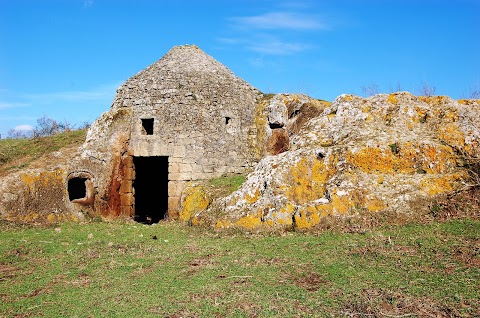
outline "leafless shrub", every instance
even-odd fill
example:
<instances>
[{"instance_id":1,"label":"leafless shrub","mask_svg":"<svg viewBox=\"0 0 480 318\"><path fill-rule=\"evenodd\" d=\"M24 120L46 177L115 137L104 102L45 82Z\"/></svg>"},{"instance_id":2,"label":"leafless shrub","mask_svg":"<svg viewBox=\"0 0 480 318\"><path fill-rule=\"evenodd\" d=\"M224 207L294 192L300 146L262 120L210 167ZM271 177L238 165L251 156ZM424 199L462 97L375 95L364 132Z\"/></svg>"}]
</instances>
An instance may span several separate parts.
<instances>
[{"instance_id":1,"label":"leafless shrub","mask_svg":"<svg viewBox=\"0 0 480 318\"><path fill-rule=\"evenodd\" d=\"M398 82L394 85L390 85L389 88L389 92L392 93L403 91L403 88L400 82L396 81Z\"/></svg>"},{"instance_id":2,"label":"leafless shrub","mask_svg":"<svg viewBox=\"0 0 480 318\"><path fill-rule=\"evenodd\" d=\"M362 85L361 89L364 96L367 97L375 95L380 93L379 85L373 82L372 82L363 87Z\"/></svg>"},{"instance_id":3,"label":"leafless shrub","mask_svg":"<svg viewBox=\"0 0 480 318\"><path fill-rule=\"evenodd\" d=\"M477 83L471 87L467 93L463 93L461 97L463 99L480 99L480 83Z\"/></svg>"},{"instance_id":4,"label":"leafless shrub","mask_svg":"<svg viewBox=\"0 0 480 318\"><path fill-rule=\"evenodd\" d=\"M31 138L33 135L33 131L29 130L22 130L10 129L7 134L7 138L16 139L20 139Z\"/></svg>"},{"instance_id":5,"label":"leafless shrub","mask_svg":"<svg viewBox=\"0 0 480 318\"><path fill-rule=\"evenodd\" d=\"M423 81L421 84L420 88L418 90L418 95L427 96L434 96L436 91L436 86L430 83Z\"/></svg>"}]
</instances>

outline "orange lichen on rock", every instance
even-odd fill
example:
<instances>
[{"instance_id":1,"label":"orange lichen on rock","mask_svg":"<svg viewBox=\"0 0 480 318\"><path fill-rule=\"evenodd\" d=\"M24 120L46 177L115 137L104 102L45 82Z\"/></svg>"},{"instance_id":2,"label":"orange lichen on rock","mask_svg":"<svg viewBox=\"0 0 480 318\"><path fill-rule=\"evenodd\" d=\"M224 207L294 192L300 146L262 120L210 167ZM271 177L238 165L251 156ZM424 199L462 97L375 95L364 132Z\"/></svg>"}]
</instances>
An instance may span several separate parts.
<instances>
[{"instance_id":1,"label":"orange lichen on rock","mask_svg":"<svg viewBox=\"0 0 480 318\"><path fill-rule=\"evenodd\" d=\"M215 224L215 228L218 229L226 229L231 227L232 225L232 223L228 220L218 220Z\"/></svg>"},{"instance_id":2,"label":"orange lichen on rock","mask_svg":"<svg viewBox=\"0 0 480 318\"><path fill-rule=\"evenodd\" d=\"M383 173L388 174L401 173L410 174L418 172L419 170L431 173L444 173L451 172L456 166L456 156L451 147L442 145L419 144L415 142L407 142L403 143L398 143L390 144L389 149L377 147L365 147L353 152L347 152L346 158L348 162L366 173Z\"/></svg>"},{"instance_id":3,"label":"orange lichen on rock","mask_svg":"<svg viewBox=\"0 0 480 318\"><path fill-rule=\"evenodd\" d=\"M257 215L248 215L241 218L234 223L235 226L240 227L247 229L254 229L259 227L262 223L261 217Z\"/></svg>"},{"instance_id":4,"label":"orange lichen on rock","mask_svg":"<svg viewBox=\"0 0 480 318\"><path fill-rule=\"evenodd\" d=\"M458 126L457 124L452 122L453 123L447 123L443 125L440 126L437 133L438 138L439 138L444 141L455 146L463 146L465 143L465 135L460 131Z\"/></svg>"},{"instance_id":5,"label":"orange lichen on rock","mask_svg":"<svg viewBox=\"0 0 480 318\"><path fill-rule=\"evenodd\" d=\"M468 173L461 173L456 173L448 175L438 176L423 179L420 183L420 188L431 196L433 196L444 193L447 193L456 189L458 189L462 180L468 180Z\"/></svg>"},{"instance_id":6,"label":"orange lichen on rock","mask_svg":"<svg viewBox=\"0 0 480 318\"><path fill-rule=\"evenodd\" d=\"M387 99L388 102L395 105L398 104L398 99L396 94L389 94L388 98Z\"/></svg>"},{"instance_id":7,"label":"orange lichen on rock","mask_svg":"<svg viewBox=\"0 0 480 318\"><path fill-rule=\"evenodd\" d=\"M394 173L394 163L395 159L390 150L382 149L380 148L366 147L358 150L354 152L348 151L346 156L346 160L363 171L367 173Z\"/></svg>"},{"instance_id":8,"label":"orange lichen on rock","mask_svg":"<svg viewBox=\"0 0 480 318\"><path fill-rule=\"evenodd\" d=\"M250 204L252 204L256 202L259 198L260 196L260 192L257 188L253 194L247 193L245 197L246 202Z\"/></svg>"},{"instance_id":9,"label":"orange lichen on rock","mask_svg":"<svg viewBox=\"0 0 480 318\"><path fill-rule=\"evenodd\" d=\"M314 207L309 206L305 208L303 208L296 214L294 216L295 227L299 229L307 229L312 227L316 225L320 222L320 216L318 212Z\"/></svg>"},{"instance_id":10,"label":"orange lichen on rock","mask_svg":"<svg viewBox=\"0 0 480 318\"><path fill-rule=\"evenodd\" d=\"M179 217L181 221L187 221L191 219L196 213L204 210L209 206L210 201L202 187L198 186L194 187L184 190L186 195L182 203L182 208L180 212Z\"/></svg>"},{"instance_id":11,"label":"orange lichen on rock","mask_svg":"<svg viewBox=\"0 0 480 318\"><path fill-rule=\"evenodd\" d=\"M66 175L65 170L57 169L52 171L45 171L38 174L21 174L20 177L24 184L28 186L32 189L37 189L40 187L48 187L54 185L63 184Z\"/></svg>"},{"instance_id":12,"label":"orange lichen on rock","mask_svg":"<svg viewBox=\"0 0 480 318\"><path fill-rule=\"evenodd\" d=\"M324 162L326 158L320 159L309 157L303 157L290 169L291 177L290 186L287 191L286 196L298 204L302 204L323 197L325 192L326 182L336 173L336 164L339 160L334 156L332 156L327 164Z\"/></svg>"}]
</instances>

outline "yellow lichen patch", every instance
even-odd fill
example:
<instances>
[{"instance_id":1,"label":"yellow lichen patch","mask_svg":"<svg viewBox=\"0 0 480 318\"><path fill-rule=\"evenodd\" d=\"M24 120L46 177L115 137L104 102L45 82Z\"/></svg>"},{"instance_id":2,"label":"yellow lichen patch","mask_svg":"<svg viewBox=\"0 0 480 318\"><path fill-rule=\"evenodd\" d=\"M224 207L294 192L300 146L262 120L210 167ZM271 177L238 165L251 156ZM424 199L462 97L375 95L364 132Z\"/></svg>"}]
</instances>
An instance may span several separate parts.
<instances>
[{"instance_id":1,"label":"yellow lichen patch","mask_svg":"<svg viewBox=\"0 0 480 318\"><path fill-rule=\"evenodd\" d=\"M366 173L383 173L387 174L400 173L410 174L418 172L419 170L431 173L444 173L452 171L455 167L456 163L456 157L453 151L450 147L442 145L419 144L412 142L406 142L399 144L396 143L389 145L391 149L385 149L369 147L363 148L353 153L351 152L347 153L347 161Z\"/></svg>"},{"instance_id":2,"label":"yellow lichen patch","mask_svg":"<svg viewBox=\"0 0 480 318\"><path fill-rule=\"evenodd\" d=\"M363 171L367 173L394 173L394 163L395 159L390 150L386 150L378 148L367 147L359 150L353 153L349 151L346 156L346 161L354 165Z\"/></svg>"},{"instance_id":3,"label":"yellow lichen patch","mask_svg":"<svg viewBox=\"0 0 480 318\"><path fill-rule=\"evenodd\" d=\"M193 217L191 220L191 224L194 226L198 226L200 223L199 219L197 217Z\"/></svg>"},{"instance_id":4,"label":"yellow lichen patch","mask_svg":"<svg viewBox=\"0 0 480 318\"><path fill-rule=\"evenodd\" d=\"M287 197L292 200L297 204L303 204L310 201L318 199L324 196L326 183L333 175L336 171L336 167L337 159L332 157L327 165L324 162L324 160L320 160L313 158L302 157L290 170L291 176L291 185L286 192Z\"/></svg>"},{"instance_id":5,"label":"yellow lichen patch","mask_svg":"<svg viewBox=\"0 0 480 318\"><path fill-rule=\"evenodd\" d=\"M367 198L365 204L366 207L369 212L377 212L385 209L386 207L386 206L383 201L382 201L375 197L370 197L372 198Z\"/></svg>"},{"instance_id":6,"label":"yellow lichen patch","mask_svg":"<svg viewBox=\"0 0 480 318\"><path fill-rule=\"evenodd\" d=\"M480 104L480 99L460 99L462 100L458 100L459 105L460 104L469 106L477 104L477 105Z\"/></svg>"},{"instance_id":7,"label":"yellow lichen patch","mask_svg":"<svg viewBox=\"0 0 480 318\"><path fill-rule=\"evenodd\" d=\"M392 103L390 104L396 105L398 103L398 99L396 95L397 94L389 94L388 99L387 97L387 102Z\"/></svg>"},{"instance_id":8,"label":"yellow lichen patch","mask_svg":"<svg viewBox=\"0 0 480 318\"><path fill-rule=\"evenodd\" d=\"M252 145L255 150L256 154L259 159L263 157L266 151L265 148L267 137L266 129L267 125L267 119L265 114L265 110L269 103L271 98L265 97L257 102L255 110L255 117L254 121L256 130L257 132L256 137L256 141L255 145Z\"/></svg>"},{"instance_id":9,"label":"yellow lichen patch","mask_svg":"<svg viewBox=\"0 0 480 318\"><path fill-rule=\"evenodd\" d=\"M428 178L424 179L420 182L420 188L431 196L433 196L444 193L447 193L459 188L461 180L466 180L469 176L464 173L456 173L450 175L435 177Z\"/></svg>"},{"instance_id":10,"label":"yellow lichen patch","mask_svg":"<svg viewBox=\"0 0 480 318\"><path fill-rule=\"evenodd\" d=\"M439 138L447 143L458 147L462 147L465 143L465 135L459 130L458 126L454 123L446 123L448 124L441 125L438 130L437 134L438 138Z\"/></svg>"},{"instance_id":11,"label":"yellow lichen patch","mask_svg":"<svg viewBox=\"0 0 480 318\"><path fill-rule=\"evenodd\" d=\"M218 220L215 224L215 228L218 229L226 229L231 227L232 225L232 223L228 220Z\"/></svg>"},{"instance_id":12,"label":"yellow lichen patch","mask_svg":"<svg viewBox=\"0 0 480 318\"><path fill-rule=\"evenodd\" d=\"M415 112L416 116L413 119L414 121L418 123L418 122L422 123L426 122L427 118L427 110L423 108L419 107L414 107Z\"/></svg>"},{"instance_id":13,"label":"yellow lichen patch","mask_svg":"<svg viewBox=\"0 0 480 318\"><path fill-rule=\"evenodd\" d=\"M244 228L248 229L252 229L257 228L261 225L261 218L258 216L252 215L248 215L241 218L234 223L235 226Z\"/></svg>"},{"instance_id":14,"label":"yellow lichen patch","mask_svg":"<svg viewBox=\"0 0 480 318\"><path fill-rule=\"evenodd\" d=\"M424 145L421 147L421 151L424 157L422 168L430 173L444 173L448 172L456 167L456 157L451 148L446 146L440 145L434 146L428 145Z\"/></svg>"},{"instance_id":15,"label":"yellow lichen patch","mask_svg":"<svg viewBox=\"0 0 480 318\"><path fill-rule=\"evenodd\" d=\"M24 184L28 186L33 189L40 187L50 187L53 185L63 184L66 175L64 170L56 169L52 171L45 171L38 174L21 174L20 177Z\"/></svg>"},{"instance_id":16,"label":"yellow lichen patch","mask_svg":"<svg viewBox=\"0 0 480 318\"><path fill-rule=\"evenodd\" d=\"M346 215L351 209L355 207L355 203L353 200L352 194L344 195L339 195L335 193L334 193L331 198L331 202L329 205L331 206L331 210L334 214L341 215Z\"/></svg>"},{"instance_id":17,"label":"yellow lichen patch","mask_svg":"<svg viewBox=\"0 0 480 318\"><path fill-rule=\"evenodd\" d=\"M47 222L50 223L55 223L57 220L57 216L53 214L48 214L47 218Z\"/></svg>"},{"instance_id":18,"label":"yellow lichen patch","mask_svg":"<svg viewBox=\"0 0 480 318\"><path fill-rule=\"evenodd\" d=\"M301 229L307 229L312 227L316 225L320 222L320 216L318 212L315 207L309 206L300 210L299 209L299 213L294 215L295 224L296 228Z\"/></svg>"},{"instance_id":19,"label":"yellow lichen patch","mask_svg":"<svg viewBox=\"0 0 480 318\"><path fill-rule=\"evenodd\" d=\"M418 99L432 106L438 106L449 102L450 99L446 96L419 96Z\"/></svg>"},{"instance_id":20,"label":"yellow lichen patch","mask_svg":"<svg viewBox=\"0 0 480 318\"><path fill-rule=\"evenodd\" d=\"M248 204L252 204L259 200L260 194L260 190L259 192L258 188L257 188L253 194L247 193L245 196L245 200Z\"/></svg>"},{"instance_id":21,"label":"yellow lichen patch","mask_svg":"<svg viewBox=\"0 0 480 318\"><path fill-rule=\"evenodd\" d=\"M194 187L185 190L186 194L185 198L182 203L182 209L180 212L179 217L181 221L186 221L190 220L195 213L205 210L208 206L210 202L202 187Z\"/></svg>"}]
</instances>

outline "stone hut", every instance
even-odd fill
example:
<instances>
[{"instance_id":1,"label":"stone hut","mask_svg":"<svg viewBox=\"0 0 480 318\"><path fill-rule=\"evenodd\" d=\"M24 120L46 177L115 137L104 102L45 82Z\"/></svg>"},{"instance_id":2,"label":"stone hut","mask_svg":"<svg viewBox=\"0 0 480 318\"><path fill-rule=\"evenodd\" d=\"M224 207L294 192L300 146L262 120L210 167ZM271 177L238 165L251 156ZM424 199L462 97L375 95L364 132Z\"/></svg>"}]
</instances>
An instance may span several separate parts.
<instances>
[{"instance_id":1,"label":"stone hut","mask_svg":"<svg viewBox=\"0 0 480 318\"><path fill-rule=\"evenodd\" d=\"M141 222L148 221L155 222L166 217L177 218L180 196L186 182L194 180L210 179L224 174L241 173L251 170L259 159L256 151L255 104L262 93L236 76L223 65L195 46L179 46L173 48L162 58L125 82L118 90L110 110L94 122L88 133L81 155L82 159L69 174L68 181L69 199L76 209L90 208L93 213L109 217L126 216Z\"/></svg>"},{"instance_id":2,"label":"stone hut","mask_svg":"<svg viewBox=\"0 0 480 318\"><path fill-rule=\"evenodd\" d=\"M304 229L319 225L326 218L383 218L400 216L407 219L421 218L428 213L429 202L439 196L478 186L480 147L480 100L454 100L445 96L415 96L407 92L381 94L367 98L343 94L331 103L296 94L264 94L236 76L224 66L193 45L173 48L161 59L125 82L118 90L111 108L92 124L82 147L65 149L40 158L27 169L21 169L0 177L0 218L14 221L31 222L52 222L81 219L86 215L133 219L139 222L152 223L168 218L213 226L219 229L235 227L251 230L283 226ZM209 191L207 180L229 174L247 174L246 181L233 193L219 197Z\"/></svg>"}]
</instances>

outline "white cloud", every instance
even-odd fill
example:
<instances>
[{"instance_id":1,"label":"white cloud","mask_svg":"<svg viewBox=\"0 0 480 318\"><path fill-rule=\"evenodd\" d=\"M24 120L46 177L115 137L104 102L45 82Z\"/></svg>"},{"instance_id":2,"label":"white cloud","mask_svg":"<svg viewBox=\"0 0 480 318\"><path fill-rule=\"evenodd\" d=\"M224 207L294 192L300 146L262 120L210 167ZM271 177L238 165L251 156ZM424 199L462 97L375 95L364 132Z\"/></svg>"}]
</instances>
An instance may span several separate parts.
<instances>
[{"instance_id":1,"label":"white cloud","mask_svg":"<svg viewBox=\"0 0 480 318\"><path fill-rule=\"evenodd\" d=\"M278 29L301 30L309 30L328 29L328 25L324 22L320 21L317 17L311 15L288 12L271 12L260 15L253 16L232 18L232 21L236 22L239 26L260 29Z\"/></svg>"},{"instance_id":2,"label":"white cloud","mask_svg":"<svg viewBox=\"0 0 480 318\"><path fill-rule=\"evenodd\" d=\"M311 48L311 45L300 43L287 42L278 40L271 40L269 41L260 41L252 43L247 46L250 50L261 53L265 54L278 55L287 55L301 52Z\"/></svg>"},{"instance_id":3,"label":"white cloud","mask_svg":"<svg viewBox=\"0 0 480 318\"><path fill-rule=\"evenodd\" d=\"M0 100L0 109L2 109L15 108L28 106L28 104L26 103L21 103L5 102L1 102Z\"/></svg>"},{"instance_id":4,"label":"white cloud","mask_svg":"<svg viewBox=\"0 0 480 318\"><path fill-rule=\"evenodd\" d=\"M92 0L84 0L83 5L84 8L89 8L93 6L94 5L94 1Z\"/></svg>"},{"instance_id":5,"label":"white cloud","mask_svg":"<svg viewBox=\"0 0 480 318\"><path fill-rule=\"evenodd\" d=\"M30 125L25 124L23 125L19 125L14 128L14 131L19 132L26 132L33 131L34 128Z\"/></svg>"}]
</instances>

